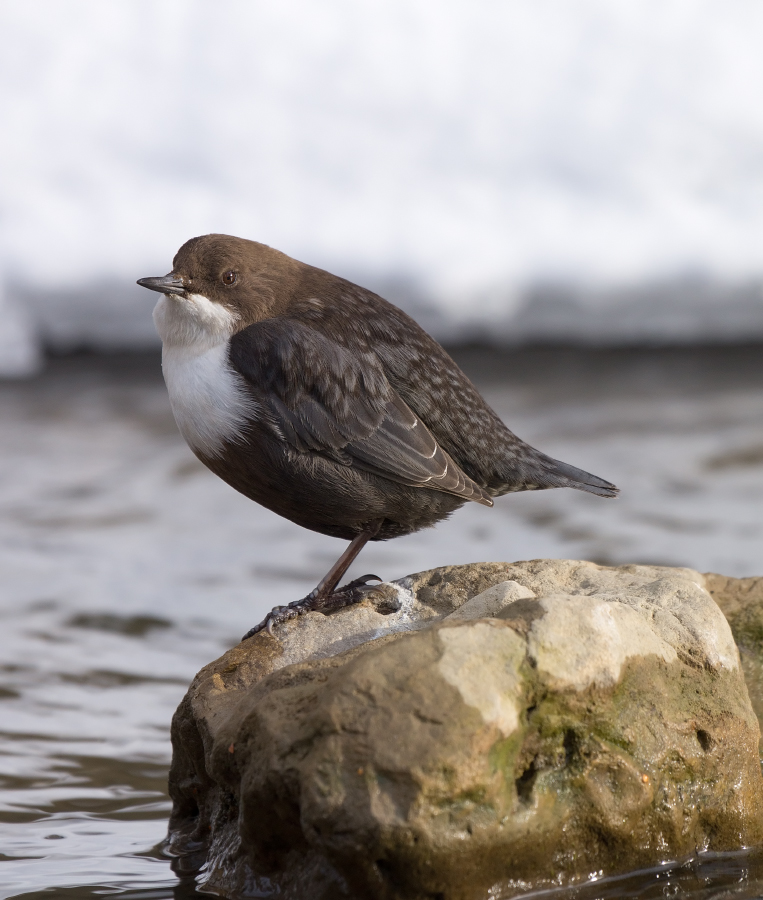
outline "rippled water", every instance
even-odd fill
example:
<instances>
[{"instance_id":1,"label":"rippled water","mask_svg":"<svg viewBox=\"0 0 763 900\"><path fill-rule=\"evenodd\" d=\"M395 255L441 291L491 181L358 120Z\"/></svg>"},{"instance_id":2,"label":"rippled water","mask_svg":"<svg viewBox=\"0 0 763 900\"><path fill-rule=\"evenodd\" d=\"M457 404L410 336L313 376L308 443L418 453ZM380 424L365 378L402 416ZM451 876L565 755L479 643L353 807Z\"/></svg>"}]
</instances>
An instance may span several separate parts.
<instances>
[{"instance_id":1,"label":"rippled water","mask_svg":"<svg viewBox=\"0 0 763 900\"><path fill-rule=\"evenodd\" d=\"M202 468L178 438L155 357L77 357L54 359L46 373L34 381L0 386L0 898L50 896L79 900L114 893L142 900L194 897L193 885L180 884L160 849L169 808L166 789L170 717L196 670L229 647L273 605L300 597L316 583L343 547L340 542L303 531L243 499ZM388 578L446 563L550 556L687 565L740 576L763 572L763 349L752 347L710 351L599 353L530 350L510 356L462 351L460 359L514 430L548 452L619 483L623 498L613 503L567 490L503 498L493 511L472 505L438 528L409 538L367 548L353 574L371 571ZM757 854L699 858L681 866L583 887L559 896L580 898L685 896L707 898L763 896L763 864Z\"/></svg>"}]
</instances>

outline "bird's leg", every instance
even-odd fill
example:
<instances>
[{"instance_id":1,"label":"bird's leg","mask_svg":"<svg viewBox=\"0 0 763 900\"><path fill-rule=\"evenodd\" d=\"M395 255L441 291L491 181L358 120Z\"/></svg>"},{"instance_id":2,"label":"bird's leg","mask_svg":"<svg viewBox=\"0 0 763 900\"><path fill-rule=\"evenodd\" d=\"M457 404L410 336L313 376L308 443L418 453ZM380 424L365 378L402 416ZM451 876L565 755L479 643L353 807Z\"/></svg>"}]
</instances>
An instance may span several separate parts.
<instances>
[{"instance_id":1,"label":"bird's leg","mask_svg":"<svg viewBox=\"0 0 763 900\"><path fill-rule=\"evenodd\" d=\"M366 530L357 535L320 583L303 599L284 606L275 607L263 621L249 631L242 639L243 641L264 629L272 634L272 628L309 611L325 611L339 609L357 602L358 598L358 589L372 580L382 581L376 575L365 575L336 590L338 583L359 554L367 542L376 535L381 527L382 519L370 524Z\"/></svg>"}]
</instances>

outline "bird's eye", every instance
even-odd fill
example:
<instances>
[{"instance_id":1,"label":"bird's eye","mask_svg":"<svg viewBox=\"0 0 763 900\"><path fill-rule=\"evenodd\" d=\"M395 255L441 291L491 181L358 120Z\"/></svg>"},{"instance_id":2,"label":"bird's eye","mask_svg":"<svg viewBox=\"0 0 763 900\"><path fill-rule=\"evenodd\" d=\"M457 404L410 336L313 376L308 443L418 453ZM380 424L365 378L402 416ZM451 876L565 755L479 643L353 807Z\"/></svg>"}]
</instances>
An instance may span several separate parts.
<instances>
[{"instance_id":1,"label":"bird's eye","mask_svg":"<svg viewBox=\"0 0 763 900\"><path fill-rule=\"evenodd\" d=\"M227 270L222 276L222 280L225 285L228 286L234 285L238 281L238 276L236 272L232 270Z\"/></svg>"}]
</instances>

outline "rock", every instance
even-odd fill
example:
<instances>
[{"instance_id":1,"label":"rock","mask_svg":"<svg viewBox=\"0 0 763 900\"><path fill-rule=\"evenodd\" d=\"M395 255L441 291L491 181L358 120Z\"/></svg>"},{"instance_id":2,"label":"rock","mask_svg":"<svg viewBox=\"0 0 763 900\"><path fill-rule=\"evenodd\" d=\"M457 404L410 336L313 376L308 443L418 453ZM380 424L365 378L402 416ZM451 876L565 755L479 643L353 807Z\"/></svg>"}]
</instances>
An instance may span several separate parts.
<instances>
[{"instance_id":1,"label":"rock","mask_svg":"<svg viewBox=\"0 0 763 900\"><path fill-rule=\"evenodd\" d=\"M763 785L757 751L759 732L729 624L706 590L703 577L692 570L633 566L607 568L584 562L539 560L513 564L484 564L437 569L369 590L362 604L327 617L314 612L291 622L272 636L263 631L200 671L173 720L171 849L206 860L205 887L228 896L277 896L288 899L475 900L640 868L705 849L732 850L763 840Z\"/></svg>"},{"instance_id":2,"label":"rock","mask_svg":"<svg viewBox=\"0 0 763 900\"><path fill-rule=\"evenodd\" d=\"M763 577L736 578L709 573L704 576L706 587L727 618L740 652L742 667L751 702L759 721L763 721ZM760 753L763 758L763 739L760 746Z\"/></svg>"}]
</instances>

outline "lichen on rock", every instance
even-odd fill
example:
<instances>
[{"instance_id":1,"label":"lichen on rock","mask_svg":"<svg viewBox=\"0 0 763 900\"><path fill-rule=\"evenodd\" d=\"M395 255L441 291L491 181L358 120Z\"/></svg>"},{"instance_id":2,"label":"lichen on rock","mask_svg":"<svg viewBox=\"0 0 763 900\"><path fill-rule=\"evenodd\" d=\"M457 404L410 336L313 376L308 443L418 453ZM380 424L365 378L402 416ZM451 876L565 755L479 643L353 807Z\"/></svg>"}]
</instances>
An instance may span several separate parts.
<instances>
[{"instance_id":1,"label":"lichen on rock","mask_svg":"<svg viewBox=\"0 0 763 900\"><path fill-rule=\"evenodd\" d=\"M698 573L689 570L636 566L608 568L585 562L538 560L513 564L495 563L437 569L369 589L362 604L327 616L315 612L242 643L200 672L174 718L173 737L171 846L179 854L195 851L206 859L205 885L229 897L250 895L322 900L349 898L480 900L637 868L706 848L729 851L763 839L763 786L757 752L759 733L729 626Z\"/></svg>"}]
</instances>

